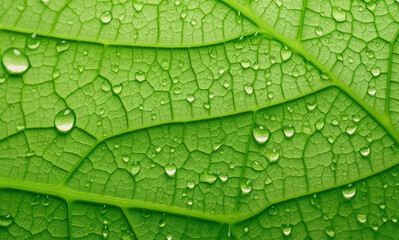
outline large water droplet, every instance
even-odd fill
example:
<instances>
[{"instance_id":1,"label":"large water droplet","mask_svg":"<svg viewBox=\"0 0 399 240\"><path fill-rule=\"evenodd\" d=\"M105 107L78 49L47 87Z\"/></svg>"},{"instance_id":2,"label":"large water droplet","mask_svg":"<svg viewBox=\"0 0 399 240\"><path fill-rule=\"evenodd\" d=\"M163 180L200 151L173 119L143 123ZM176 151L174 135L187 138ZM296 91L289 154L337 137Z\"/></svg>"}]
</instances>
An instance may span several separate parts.
<instances>
[{"instance_id":1,"label":"large water droplet","mask_svg":"<svg viewBox=\"0 0 399 240\"><path fill-rule=\"evenodd\" d=\"M74 111L71 109L67 108L59 112L55 117L54 123L58 131L62 133L66 133L70 131L74 126L76 117Z\"/></svg>"},{"instance_id":2,"label":"large water droplet","mask_svg":"<svg viewBox=\"0 0 399 240\"><path fill-rule=\"evenodd\" d=\"M282 231L285 236L289 236L291 234L293 226L290 224L284 224L281 228Z\"/></svg>"},{"instance_id":3,"label":"large water droplet","mask_svg":"<svg viewBox=\"0 0 399 240\"><path fill-rule=\"evenodd\" d=\"M21 74L25 72L29 67L30 65L27 57L24 53L19 50L15 48L11 48L6 50L3 54L2 59L3 64L6 69L8 73L18 75L16 74Z\"/></svg>"},{"instance_id":4,"label":"large water droplet","mask_svg":"<svg viewBox=\"0 0 399 240\"><path fill-rule=\"evenodd\" d=\"M254 127L253 132L253 136L258 143L261 144L265 143L269 138L270 134L270 132L269 130L264 128L261 126L257 127L259 128Z\"/></svg>"},{"instance_id":5,"label":"large water droplet","mask_svg":"<svg viewBox=\"0 0 399 240\"><path fill-rule=\"evenodd\" d=\"M285 136L288 138L290 138L294 135L295 131L294 127L290 125L291 126L287 126L283 127L283 131Z\"/></svg>"},{"instance_id":6,"label":"large water droplet","mask_svg":"<svg viewBox=\"0 0 399 240\"><path fill-rule=\"evenodd\" d=\"M356 185L350 184L349 185L342 187L342 194L346 199L350 199L354 197L356 193Z\"/></svg>"},{"instance_id":7,"label":"large water droplet","mask_svg":"<svg viewBox=\"0 0 399 240\"><path fill-rule=\"evenodd\" d=\"M170 177L176 176L175 175L175 174L177 170L176 165L174 164L168 163L170 164L165 165L164 170L165 168L165 173Z\"/></svg>"},{"instance_id":8,"label":"large water droplet","mask_svg":"<svg viewBox=\"0 0 399 240\"><path fill-rule=\"evenodd\" d=\"M57 42L56 47L56 51L59 53L64 52L68 50L70 46L70 43L64 40L63 40L59 42Z\"/></svg>"},{"instance_id":9,"label":"large water droplet","mask_svg":"<svg viewBox=\"0 0 399 240\"><path fill-rule=\"evenodd\" d=\"M110 22L111 22L112 18L112 13L109 11L105 11L101 14L100 18L102 23L106 24Z\"/></svg>"},{"instance_id":10,"label":"large water droplet","mask_svg":"<svg viewBox=\"0 0 399 240\"><path fill-rule=\"evenodd\" d=\"M135 175L139 173L141 169L141 166L139 162L134 162L131 167L131 171L132 175Z\"/></svg>"},{"instance_id":11,"label":"large water droplet","mask_svg":"<svg viewBox=\"0 0 399 240\"><path fill-rule=\"evenodd\" d=\"M13 217L9 211L4 211L6 212L2 212L0 216L0 226L2 227L6 227L10 226L13 222Z\"/></svg>"}]
</instances>

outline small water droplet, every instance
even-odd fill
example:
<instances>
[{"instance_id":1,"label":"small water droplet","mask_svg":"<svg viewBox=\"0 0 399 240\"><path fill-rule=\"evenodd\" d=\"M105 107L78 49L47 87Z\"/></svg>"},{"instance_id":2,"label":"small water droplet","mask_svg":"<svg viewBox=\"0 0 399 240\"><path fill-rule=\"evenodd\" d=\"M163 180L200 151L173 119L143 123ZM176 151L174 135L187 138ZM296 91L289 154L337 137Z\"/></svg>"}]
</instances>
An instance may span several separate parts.
<instances>
[{"instance_id":1,"label":"small water droplet","mask_svg":"<svg viewBox=\"0 0 399 240\"><path fill-rule=\"evenodd\" d=\"M115 84L112 88L113 92L116 94L120 94L121 93L123 89L123 85L121 84L117 84L116 86Z\"/></svg>"},{"instance_id":2,"label":"small water droplet","mask_svg":"<svg viewBox=\"0 0 399 240\"><path fill-rule=\"evenodd\" d=\"M108 225L104 225L101 232L102 237L105 239L108 237L109 233Z\"/></svg>"},{"instance_id":3,"label":"small water droplet","mask_svg":"<svg viewBox=\"0 0 399 240\"><path fill-rule=\"evenodd\" d=\"M253 187L251 181L251 179L249 179L247 180L242 182L240 188L241 186L241 190L244 195L247 194L248 194L252 191Z\"/></svg>"},{"instance_id":4,"label":"small water droplet","mask_svg":"<svg viewBox=\"0 0 399 240\"><path fill-rule=\"evenodd\" d=\"M129 160L129 156L126 154L125 153L122 157L122 160L127 163Z\"/></svg>"},{"instance_id":5,"label":"small water droplet","mask_svg":"<svg viewBox=\"0 0 399 240\"><path fill-rule=\"evenodd\" d=\"M377 223L375 223L377 222L373 223L371 227L374 231L378 231L379 227Z\"/></svg>"},{"instance_id":6,"label":"small water droplet","mask_svg":"<svg viewBox=\"0 0 399 240\"><path fill-rule=\"evenodd\" d=\"M11 225L14 221L13 217L9 211L7 210L6 210L2 212L0 216L0 226L3 227L7 227Z\"/></svg>"},{"instance_id":7,"label":"small water droplet","mask_svg":"<svg viewBox=\"0 0 399 240\"><path fill-rule=\"evenodd\" d=\"M172 240L173 238L172 233L171 235L170 233L166 235L166 240Z\"/></svg>"},{"instance_id":8,"label":"small water droplet","mask_svg":"<svg viewBox=\"0 0 399 240\"><path fill-rule=\"evenodd\" d=\"M26 55L18 49L14 48L11 48L6 50L3 54L2 58L2 62L4 66L8 73L18 75L24 73L30 66L30 64Z\"/></svg>"},{"instance_id":9,"label":"small water droplet","mask_svg":"<svg viewBox=\"0 0 399 240\"><path fill-rule=\"evenodd\" d=\"M253 136L258 143L261 144L265 143L269 138L270 134L270 132L269 130L264 128L261 126L257 127L254 127L253 132Z\"/></svg>"},{"instance_id":10,"label":"small water droplet","mask_svg":"<svg viewBox=\"0 0 399 240\"><path fill-rule=\"evenodd\" d=\"M370 70L373 76L376 77L380 75L381 73L381 71L379 67L375 67Z\"/></svg>"},{"instance_id":11,"label":"small water droplet","mask_svg":"<svg viewBox=\"0 0 399 240\"><path fill-rule=\"evenodd\" d=\"M268 209L268 213L273 216L276 216L278 212L278 211L275 206L270 206Z\"/></svg>"},{"instance_id":12,"label":"small water droplet","mask_svg":"<svg viewBox=\"0 0 399 240\"><path fill-rule=\"evenodd\" d=\"M283 127L283 130L284 134L287 138L291 138L295 133L295 131L294 127L290 125L291 126L287 126Z\"/></svg>"},{"instance_id":13,"label":"small water droplet","mask_svg":"<svg viewBox=\"0 0 399 240\"><path fill-rule=\"evenodd\" d=\"M193 204L193 200L190 198L189 200L188 198L187 204L190 206L194 205Z\"/></svg>"},{"instance_id":14,"label":"small water droplet","mask_svg":"<svg viewBox=\"0 0 399 240\"><path fill-rule=\"evenodd\" d=\"M187 183L187 187L191 189L193 189L195 186L195 181L193 180L188 180Z\"/></svg>"},{"instance_id":15,"label":"small water droplet","mask_svg":"<svg viewBox=\"0 0 399 240\"><path fill-rule=\"evenodd\" d=\"M379 203L379 208L383 210L386 208L386 204L384 202L380 202L382 203Z\"/></svg>"},{"instance_id":16,"label":"small water droplet","mask_svg":"<svg viewBox=\"0 0 399 240\"><path fill-rule=\"evenodd\" d=\"M217 179L217 176L208 171L204 171L200 176L200 182L204 182L209 184L213 184Z\"/></svg>"},{"instance_id":17,"label":"small water droplet","mask_svg":"<svg viewBox=\"0 0 399 240\"><path fill-rule=\"evenodd\" d=\"M101 13L100 19L102 23L106 24L111 22L112 18L112 13L109 11L105 11Z\"/></svg>"},{"instance_id":18,"label":"small water droplet","mask_svg":"<svg viewBox=\"0 0 399 240\"><path fill-rule=\"evenodd\" d=\"M359 223L363 223L367 222L367 214L359 213L356 214L356 219L357 219Z\"/></svg>"},{"instance_id":19,"label":"small water droplet","mask_svg":"<svg viewBox=\"0 0 399 240\"><path fill-rule=\"evenodd\" d=\"M36 34L34 33L33 33L30 38L27 38L27 46L28 48L33 50L36 49L40 46L40 41L36 38Z\"/></svg>"},{"instance_id":20,"label":"small water droplet","mask_svg":"<svg viewBox=\"0 0 399 240\"><path fill-rule=\"evenodd\" d=\"M306 106L309 111L313 111L316 107L316 103L314 102L308 102L306 105Z\"/></svg>"},{"instance_id":21,"label":"small water droplet","mask_svg":"<svg viewBox=\"0 0 399 240\"><path fill-rule=\"evenodd\" d=\"M56 47L56 51L59 53L64 52L68 50L70 46L70 43L64 40L57 42Z\"/></svg>"},{"instance_id":22,"label":"small water droplet","mask_svg":"<svg viewBox=\"0 0 399 240\"><path fill-rule=\"evenodd\" d=\"M43 198L42 202L42 206L45 206L46 207L50 205L51 204L51 200L49 196L47 195Z\"/></svg>"},{"instance_id":23,"label":"small water droplet","mask_svg":"<svg viewBox=\"0 0 399 240\"><path fill-rule=\"evenodd\" d=\"M350 199L354 197L356 193L356 185L350 184L349 185L342 187L342 194L345 199Z\"/></svg>"},{"instance_id":24,"label":"small water droplet","mask_svg":"<svg viewBox=\"0 0 399 240\"><path fill-rule=\"evenodd\" d=\"M333 7L332 14L333 18L338 22L341 22L346 21L346 11L342 9L337 7Z\"/></svg>"},{"instance_id":25,"label":"small water droplet","mask_svg":"<svg viewBox=\"0 0 399 240\"><path fill-rule=\"evenodd\" d=\"M111 86L108 81L104 81L101 86L101 89L105 92L109 92L111 90Z\"/></svg>"},{"instance_id":26,"label":"small water droplet","mask_svg":"<svg viewBox=\"0 0 399 240\"><path fill-rule=\"evenodd\" d=\"M245 228L243 229L245 233L248 233L249 231L249 227L245 226L247 227L243 227Z\"/></svg>"},{"instance_id":27,"label":"small water droplet","mask_svg":"<svg viewBox=\"0 0 399 240\"><path fill-rule=\"evenodd\" d=\"M177 170L177 169L175 164L167 163L169 164L165 165L164 169L166 174L170 177L174 177Z\"/></svg>"},{"instance_id":28,"label":"small water droplet","mask_svg":"<svg viewBox=\"0 0 399 240\"><path fill-rule=\"evenodd\" d=\"M222 182L226 182L228 180L228 176L227 173L223 172L219 174L219 178L221 181Z\"/></svg>"},{"instance_id":29,"label":"small water droplet","mask_svg":"<svg viewBox=\"0 0 399 240\"><path fill-rule=\"evenodd\" d=\"M315 127L316 129L320 131L322 128L323 130L323 128L325 124L325 120L322 118L320 119L317 121L316 120Z\"/></svg>"},{"instance_id":30,"label":"small water droplet","mask_svg":"<svg viewBox=\"0 0 399 240\"><path fill-rule=\"evenodd\" d=\"M265 169L265 165L264 167L260 162L255 160L256 161L251 161L251 165L252 169L254 169L256 171L261 171Z\"/></svg>"},{"instance_id":31,"label":"small water droplet","mask_svg":"<svg viewBox=\"0 0 399 240\"><path fill-rule=\"evenodd\" d=\"M249 68L251 64L251 62L247 59L243 59L241 62L241 66L244 68Z\"/></svg>"},{"instance_id":32,"label":"small water droplet","mask_svg":"<svg viewBox=\"0 0 399 240\"><path fill-rule=\"evenodd\" d=\"M371 96L375 96L376 92L376 87L374 86L369 86L367 90L367 93Z\"/></svg>"},{"instance_id":33,"label":"small water droplet","mask_svg":"<svg viewBox=\"0 0 399 240\"><path fill-rule=\"evenodd\" d=\"M352 135L356 132L357 128L355 125L351 125L347 126L345 130L348 135Z\"/></svg>"},{"instance_id":34,"label":"small water droplet","mask_svg":"<svg viewBox=\"0 0 399 240\"><path fill-rule=\"evenodd\" d=\"M290 59L292 55L292 51L286 46L284 46L281 50L281 57L283 61L289 60Z\"/></svg>"},{"instance_id":35,"label":"small water droplet","mask_svg":"<svg viewBox=\"0 0 399 240\"><path fill-rule=\"evenodd\" d=\"M250 84L245 84L244 87L245 92L249 95L251 95L253 93L254 89L252 85Z\"/></svg>"},{"instance_id":36,"label":"small water droplet","mask_svg":"<svg viewBox=\"0 0 399 240\"><path fill-rule=\"evenodd\" d=\"M275 162L279 160L280 155L278 151L273 147L272 151L267 154L267 159L268 157L269 162Z\"/></svg>"},{"instance_id":37,"label":"small water droplet","mask_svg":"<svg viewBox=\"0 0 399 240\"><path fill-rule=\"evenodd\" d=\"M74 126L76 117L74 111L71 109L67 108L59 112L55 117L54 123L58 131L62 133L66 133L70 131Z\"/></svg>"},{"instance_id":38,"label":"small water droplet","mask_svg":"<svg viewBox=\"0 0 399 240\"><path fill-rule=\"evenodd\" d=\"M195 96L193 94L189 94L186 96L186 100L190 103L191 103L195 100Z\"/></svg>"},{"instance_id":39,"label":"small water droplet","mask_svg":"<svg viewBox=\"0 0 399 240\"><path fill-rule=\"evenodd\" d=\"M223 84L224 88L229 88L230 87L230 83L227 79L226 82L225 80Z\"/></svg>"},{"instance_id":40,"label":"small water droplet","mask_svg":"<svg viewBox=\"0 0 399 240\"><path fill-rule=\"evenodd\" d=\"M370 152L370 147L366 146L366 147L360 149L360 154L364 157L365 157L369 156Z\"/></svg>"},{"instance_id":41,"label":"small water droplet","mask_svg":"<svg viewBox=\"0 0 399 240\"><path fill-rule=\"evenodd\" d=\"M327 73L325 72L320 72L320 78L324 80L329 80L329 77Z\"/></svg>"},{"instance_id":42,"label":"small water droplet","mask_svg":"<svg viewBox=\"0 0 399 240\"><path fill-rule=\"evenodd\" d=\"M281 229L283 233L285 236L289 236L291 234L293 226L290 224L284 224Z\"/></svg>"},{"instance_id":43,"label":"small water droplet","mask_svg":"<svg viewBox=\"0 0 399 240\"><path fill-rule=\"evenodd\" d=\"M131 167L131 171L132 175L136 175L140 172L141 168L141 166L139 162L134 162Z\"/></svg>"},{"instance_id":44,"label":"small water droplet","mask_svg":"<svg viewBox=\"0 0 399 240\"><path fill-rule=\"evenodd\" d=\"M327 227L325 230L326 235L331 238L334 238L335 234L335 230L331 227Z\"/></svg>"},{"instance_id":45,"label":"small water droplet","mask_svg":"<svg viewBox=\"0 0 399 240\"><path fill-rule=\"evenodd\" d=\"M317 28L316 26L315 33L319 36L323 35L323 30L321 26L318 26Z\"/></svg>"},{"instance_id":46,"label":"small water droplet","mask_svg":"<svg viewBox=\"0 0 399 240\"><path fill-rule=\"evenodd\" d=\"M143 72L136 72L135 77L137 81L141 82L145 80L146 78L146 74Z\"/></svg>"}]
</instances>

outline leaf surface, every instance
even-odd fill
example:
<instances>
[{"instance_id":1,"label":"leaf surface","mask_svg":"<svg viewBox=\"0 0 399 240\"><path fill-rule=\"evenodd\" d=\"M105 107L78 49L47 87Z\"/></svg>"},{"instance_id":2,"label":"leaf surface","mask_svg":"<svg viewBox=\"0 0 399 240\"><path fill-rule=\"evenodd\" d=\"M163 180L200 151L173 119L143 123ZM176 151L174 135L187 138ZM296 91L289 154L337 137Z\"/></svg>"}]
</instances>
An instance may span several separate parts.
<instances>
[{"instance_id":1,"label":"leaf surface","mask_svg":"<svg viewBox=\"0 0 399 240\"><path fill-rule=\"evenodd\" d=\"M399 91L399 3L393 0L359 1L270 1L262 0L144 1L89 1L67 0L20 1L2 0L0 4L0 51L2 55L0 80L0 239L67 239L281 239L326 239L330 238L395 239L398 233L398 192Z\"/></svg>"}]
</instances>

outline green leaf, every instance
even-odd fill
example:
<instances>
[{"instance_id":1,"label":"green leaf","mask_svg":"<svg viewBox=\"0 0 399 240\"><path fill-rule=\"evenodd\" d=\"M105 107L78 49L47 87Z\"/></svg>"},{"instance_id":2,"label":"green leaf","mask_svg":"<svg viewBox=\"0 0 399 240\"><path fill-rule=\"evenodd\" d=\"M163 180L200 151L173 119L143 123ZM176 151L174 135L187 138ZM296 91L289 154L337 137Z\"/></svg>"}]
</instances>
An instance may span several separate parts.
<instances>
[{"instance_id":1,"label":"green leaf","mask_svg":"<svg viewBox=\"0 0 399 240\"><path fill-rule=\"evenodd\" d=\"M399 3L393 0L316 1L250 0L155 1L3 0L0 6L0 239L291 239L396 239L398 234L399 96Z\"/></svg>"}]
</instances>

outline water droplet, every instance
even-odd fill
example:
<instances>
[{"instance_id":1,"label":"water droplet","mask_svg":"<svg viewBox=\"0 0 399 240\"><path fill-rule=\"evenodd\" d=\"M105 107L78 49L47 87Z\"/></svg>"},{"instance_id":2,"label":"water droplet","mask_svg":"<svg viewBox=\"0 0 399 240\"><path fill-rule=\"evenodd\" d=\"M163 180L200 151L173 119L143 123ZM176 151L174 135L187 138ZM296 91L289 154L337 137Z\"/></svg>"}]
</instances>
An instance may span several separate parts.
<instances>
[{"instance_id":1,"label":"water droplet","mask_svg":"<svg viewBox=\"0 0 399 240\"><path fill-rule=\"evenodd\" d=\"M146 78L146 74L143 72L136 72L135 77L137 81L141 82L145 80Z\"/></svg>"},{"instance_id":2,"label":"water droplet","mask_svg":"<svg viewBox=\"0 0 399 240\"><path fill-rule=\"evenodd\" d=\"M190 206L194 205L193 204L193 200L190 198L189 200L188 198L187 204Z\"/></svg>"},{"instance_id":3,"label":"water droplet","mask_svg":"<svg viewBox=\"0 0 399 240\"><path fill-rule=\"evenodd\" d=\"M55 117L54 123L58 131L62 133L66 133L70 131L74 126L76 117L74 111L71 109L67 108L59 112Z\"/></svg>"},{"instance_id":4,"label":"water droplet","mask_svg":"<svg viewBox=\"0 0 399 240\"><path fill-rule=\"evenodd\" d=\"M106 24L111 22L112 18L112 13L109 11L105 11L101 13L100 19L102 23Z\"/></svg>"},{"instance_id":5,"label":"water droplet","mask_svg":"<svg viewBox=\"0 0 399 240\"><path fill-rule=\"evenodd\" d=\"M124 162L128 162L129 160L129 156L126 154L125 153L122 157L122 159Z\"/></svg>"},{"instance_id":6,"label":"water droplet","mask_svg":"<svg viewBox=\"0 0 399 240\"><path fill-rule=\"evenodd\" d=\"M251 63L248 59L243 59L241 62L241 66L244 68L246 68L250 67Z\"/></svg>"},{"instance_id":7,"label":"water droplet","mask_svg":"<svg viewBox=\"0 0 399 240\"><path fill-rule=\"evenodd\" d=\"M134 162L131 167L131 171L132 175L135 175L139 173L141 169L141 166L139 162Z\"/></svg>"},{"instance_id":8,"label":"water droplet","mask_svg":"<svg viewBox=\"0 0 399 240\"><path fill-rule=\"evenodd\" d=\"M40 41L36 38L36 34L34 33L33 33L30 38L27 38L27 46L28 48L33 50L36 49L40 46Z\"/></svg>"},{"instance_id":9,"label":"water droplet","mask_svg":"<svg viewBox=\"0 0 399 240\"><path fill-rule=\"evenodd\" d=\"M365 157L369 156L370 152L370 147L366 146L368 147L361 148L360 150L360 154L364 157Z\"/></svg>"},{"instance_id":10,"label":"water droplet","mask_svg":"<svg viewBox=\"0 0 399 240\"><path fill-rule=\"evenodd\" d=\"M331 227L327 227L325 230L326 235L331 238L333 238L335 235L335 230Z\"/></svg>"},{"instance_id":11,"label":"water droplet","mask_svg":"<svg viewBox=\"0 0 399 240\"><path fill-rule=\"evenodd\" d=\"M355 125L351 125L347 126L345 130L348 135L352 135L356 132L357 128Z\"/></svg>"},{"instance_id":12,"label":"water droplet","mask_svg":"<svg viewBox=\"0 0 399 240\"><path fill-rule=\"evenodd\" d=\"M145 218L147 218L151 216L151 212L149 212L149 211L144 209L141 213L141 215Z\"/></svg>"},{"instance_id":13,"label":"water droplet","mask_svg":"<svg viewBox=\"0 0 399 240\"><path fill-rule=\"evenodd\" d=\"M243 229L245 233L248 233L249 231L249 227L245 226L247 227L243 227L245 228Z\"/></svg>"},{"instance_id":14,"label":"water droplet","mask_svg":"<svg viewBox=\"0 0 399 240\"><path fill-rule=\"evenodd\" d=\"M274 93L272 92L268 92L267 95L269 99L272 99L274 97Z\"/></svg>"},{"instance_id":15,"label":"water droplet","mask_svg":"<svg viewBox=\"0 0 399 240\"><path fill-rule=\"evenodd\" d=\"M56 47L56 51L59 53L64 52L68 50L70 46L70 43L64 40L63 40L59 42L57 42Z\"/></svg>"},{"instance_id":16,"label":"water droplet","mask_svg":"<svg viewBox=\"0 0 399 240\"><path fill-rule=\"evenodd\" d=\"M299 70L295 67L292 72L292 76L297 77L298 77L300 73Z\"/></svg>"},{"instance_id":17,"label":"water droplet","mask_svg":"<svg viewBox=\"0 0 399 240\"><path fill-rule=\"evenodd\" d=\"M250 84L245 84L244 87L245 92L249 95L251 95L252 94L254 90L252 85Z\"/></svg>"},{"instance_id":18,"label":"water droplet","mask_svg":"<svg viewBox=\"0 0 399 240\"><path fill-rule=\"evenodd\" d=\"M205 102L203 105L203 106L205 109L209 109L210 107L210 106L209 102Z\"/></svg>"},{"instance_id":19,"label":"water droplet","mask_svg":"<svg viewBox=\"0 0 399 240\"><path fill-rule=\"evenodd\" d=\"M46 207L50 205L51 204L51 200L49 196L47 195L43 198L42 202L42 206L45 206Z\"/></svg>"},{"instance_id":20,"label":"water droplet","mask_svg":"<svg viewBox=\"0 0 399 240\"><path fill-rule=\"evenodd\" d=\"M283 61L285 61L291 58L292 54L292 51L286 46L284 46L281 50L281 57Z\"/></svg>"},{"instance_id":21,"label":"water droplet","mask_svg":"<svg viewBox=\"0 0 399 240\"><path fill-rule=\"evenodd\" d=\"M284 224L281 229L283 233L285 236L289 236L291 234L293 226L290 224Z\"/></svg>"},{"instance_id":22,"label":"water droplet","mask_svg":"<svg viewBox=\"0 0 399 240\"><path fill-rule=\"evenodd\" d=\"M371 227L374 231L378 231L379 227L377 223L375 223L377 222L373 223Z\"/></svg>"},{"instance_id":23,"label":"water droplet","mask_svg":"<svg viewBox=\"0 0 399 240\"><path fill-rule=\"evenodd\" d=\"M274 162L278 161L278 160L280 156L279 152L273 147L272 151L267 154L267 159L268 157L269 162Z\"/></svg>"},{"instance_id":24,"label":"water droplet","mask_svg":"<svg viewBox=\"0 0 399 240\"><path fill-rule=\"evenodd\" d=\"M383 210L386 208L386 204L383 202L382 202L379 204L379 208Z\"/></svg>"},{"instance_id":25,"label":"water droplet","mask_svg":"<svg viewBox=\"0 0 399 240\"><path fill-rule=\"evenodd\" d=\"M170 177L176 176L175 175L175 174L177 170L176 166L175 164L167 163L169 164L165 165L164 170L165 168L165 173Z\"/></svg>"},{"instance_id":26,"label":"water droplet","mask_svg":"<svg viewBox=\"0 0 399 240\"><path fill-rule=\"evenodd\" d=\"M188 9L187 6L184 6L180 14L180 16L183 20L187 15L188 13Z\"/></svg>"},{"instance_id":27,"label":"water droplet","mask_svg":"<svg viewBox=\"0 0 399 240\"><path fill-rule=\"evenodd\" d=\"M345 199L350 199L354 197L356 193L356 185L350 184L349 185L342 187L342 194Z\"/></svg>"},{"instance_id":28,"label":"water droplet","mask_svg":"<svg viewBox=\"0 0 399 240\"><path fill-rule=\"evenodd\" d=\"M173 238L172 233L171 235L170 233L166 235L166 240L172 240Z\"/></svg>"},{"instance_id":29,"label":"water droplet","mask_svg":"<svg viewBox=\"0 0 399 240\"><path fill-rule=\"evenodd\" d=\"M109 92L111 90L111 86L108 81L104 81L101 86L101 89L105 92Z\"/></svg>"},{"instance_id":30,"label":"water droplet","mask_svg":"<svg viewBox=\"0 0 399 240\"><path fill-rule=\"evenodd\" d=\"M294 127L290 125L291 126L287 126L283 127L283 131L285 136L288 138L290 138L294 135L295 131Z\"/></svg>"},{"instance_id":31,"label":"water droplet","mask_svg":"<svg viewBox=\"0 0 399 240\"><path fill-rule=\"evenodd\" d=\"M10 226L13 222L13 217L10 212L6 210L6 211L1 213L0 218L0 226L2 227L6 227Z\"/></svg>"},{"instance_id":32,"label":"water droplet","mask_svg":"<svg viewBox=\"0 0 399 240\"><path fill-rule=\"evenodd\" d=\"M120 94L122 92L123 86L122 84L116 84L118 85L114 85L112 88L113 92L116 94Z\"/></svg>"},{"instance_id":33,"label":"water droplet","mask_svg":"<svg viewBox=\"0 0 399 240\"><path fill-rule=\"evenodd\" d=\"M119 65L118 64L114 64L111 66L111 70L116 73L119 72Z\"/></svg>"},{"instance_id":34,"label":"water droplet","mask_svg":"<svg viewBox=\"0 0 399 240\"><path fill-rule=\"evenodd\" d=\"M209 56L212 58L217 58L217 52L215 48L210 48L209 51Z\"/></svg>"},{"instance_id":35,"label":"water droplet","mask_svg":"<svg viewBox=\"0 0 399 240\"><path fill-rule=\"evenodd\" d=\"M373 76L376 77L380 75L381 73L381 71L379 67L375 67L370 70Z\"/></svg>"},{"instance_id":36,"label":"water droplet","mask_svg":"<svg viewBox=\"0 0 399 240\"><path fill-rule=\"evenodd\" d=\"M274 1L278 7L281 7L283 4L282 0L274 0Z\"/></svg>"},{"instance_id":37,"label":"water droplet","mask_svg":"<svg viewBox=\"0 0 399 240\"><path fill-rule=\"evenodd\" d=\"M189 94L186 96L186 100L190 103L191 103L195 100L195 96L193 94Z\"/></svg>"},{"instance_id":38,"label":"water droplet","mask_svg":"<svg viewBox=\"0 0 399 240\"><path fill-rule=\"evenodd\" d=\"M320 72L320 78L324 80L328 80L329 78L328 74L325 72Z\"/></svg>"},{"instance_id":39,"label":"water droplet","mask_svg":"<svg viewBox=\"0 0 399 240\"><path fill-rule=\"evenodd\" d=\"M308 102L306 105L306 106L309 111L313 111L316 107L316 103L314 102Z\"/></svg>"},{"instance_id":40,"label":"water droplet","mask_svg":"<svg viewBox=\"0 0 399 240\"><path fill-rule=\"evenodd\" d=\"M217 176L213 174L208 171L204 171L200 176L200 182L204 182L209 184L213 184L217 179Z\"/></svg>"},{"instance_id":41,"label":"water droplet","mask_svg":"<svg viewBox=\"0 0 399 240\"><path fill-rule=\"evenodd\" d=\"M371 96L375 96L376 92L376 87L374 86L369 86L367 90L367 93Z\"/></svg>"},{"instance_id":42,"label":"water droplet","mask_svg":"<svg viewBox=\"0 0 399 240\"><path fill-rule=\"evenodd\" d=\"M273 180L271 179L273 178L267 177L265 180L265 185L267 185L271 184Z\"/></svg>"},{"instance_id":43,"label":"water droplet","mask_svg":"<svg viewBox=\"0 0 399 240\"><path fill-rule=\"evenodd\" d=\"M346 11L340 8L336 7L334 7L332 11L332 15L334 19L338 22L341 22L346 21Z\"/></svg>"},{"instance_id":44,"label":"water droplet","mask_svg":"<svg viewBox=\"0 0 399 240\"><path fill-rule=\"evenodd\" d=\"M255 160L256 161L251 161L251 164L250 162L252 169L254 169L256 171L261 171L265 169L265 166L264 166L259 162Z\"/></svg>"},{"instance_id":45,"label":"water droplet","mask_svg":"<svg viewBox=\"0 0 399 240\"><path fill-rule=\"evenodd\" d=\"M193 180L188 180L187 183L187 187L191 189L193 189L195 186L195 181Z\"/></svg>"},{"instance_id":46,"label":"water droplet","mask_svg":"<svg viewBox=\"0 0 399 240\"><path fill-rule=\"evenodd\" d=\"M276 216L278 212L278 211L275 206L270 206L268 209L268 213L273 216Z\"/></svg>"},{"instance_id":47,"label":"water droplet","mask_svg":"<svg viewBox=\"0 0 399 240\"><path fill-rule=\"evenodd\" d=\"M325 122L323 118L319 119L317 122L316 120L315 127L316 129L320 131L322 128L323 130L323 128L325 124Z\"/></svg>"},{"instance_id":48,"label":"water droplet","mask_svg":"<svg viewBox=\"0 0 399 240\"><path fill-rule=\"evenodd\" d=\"M3 54L2 59L3 64L6 69L8 73L17 75L23 73L28 69L30 65L27 57L24 53L19 50L15 48L11 48L6 50Z\"/></svg>"},{"instance_id":49,"label":"water droplet","mask_svg":"<svg viewBox=\"0 0 399 240\"><path fill-rule=\"evenodd\" d=\"M109 234L109 232L108 225L104 225L102 229L101 234L105 240L108 236Z\"/></svg>"},{"instance_id":50,"label":"water droplet","mask_svg":"<svg viewBox=\"0 0 399 240\"><path fill-rule=\"evenodd\" d=\"M323 30L321 26L318 26L317 28L316 26L315 33L319 36L323 35Z\"/></svg>"},{"instance_id":51,"label":"water droplet","mask_svg":"<svg viewBox=\"0 0 399 240\"><path fill-rule=\"evenodd\" d=\"M270 134L270 132L269 130L264 128L261 126L257 127L259 128L254 127L253 132L253 136L258 143L261 144L265 143L269 138Z\"/></svg>"},{"instance_id":52,"label":"water droplet","mask_svg":"<svg viewBox=\"0 0 399 240\"><path fill-rule=\"evenodd\" d=\"M240 188L241 186L241 190L244 195L247 194L248 194L252 191L253 187L251 181L251 179L246 180L248 181L244 181L242 182Z\"/></svg>"},{"instance_id":53,"label":"water droplet","mask_svg":"<svg viewBox=\"0 0 399 240\"><path fill-rule=\"evenodd\" d=\"M230 83L227 79L226 82L225 80L223 84L224 88L229 88L230 87Z\"/></svg>"},{"instance_id":54,"label":"water droplet","mask_svg":"<svg viewBox=\"0 0 399 240\"><path fill-rule=\"evenodd\" d=\"M367 214L359 213L356 214L356 220L357 218L358 222L363 223L367 222Z\"/></svg>"},{"instance_id":55,"label":"water droplet","mask_svg":"<svg viewBox=\"0 0 399 240\"><path fill-rule=\"evenodd\" d=\"M228 176L227 173L224 172L219 174L219 178L221 181L222 182L226 182L228 180Z\"/></svg>"}]
</instances>

